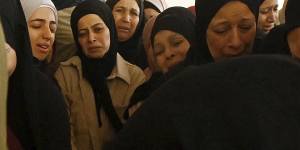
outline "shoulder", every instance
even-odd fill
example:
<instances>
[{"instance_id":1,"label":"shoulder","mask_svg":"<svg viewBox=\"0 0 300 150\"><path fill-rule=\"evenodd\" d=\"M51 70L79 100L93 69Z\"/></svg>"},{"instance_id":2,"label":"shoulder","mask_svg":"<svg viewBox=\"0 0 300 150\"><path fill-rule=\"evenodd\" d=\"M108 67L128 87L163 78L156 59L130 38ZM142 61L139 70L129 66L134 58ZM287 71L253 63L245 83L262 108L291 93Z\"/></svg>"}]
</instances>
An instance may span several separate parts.
<instances>
[{"instance_id":1,"label":"shoulder","mask_svg":"<svg viewBox=\"0 0 300 150\"><path fill-rule=\"evenodd\" d=\"M82 70L81 61L79 57L77 56L73 56L73 57L64 62L61 62L60 65L57 70L55 74L55 78L57 79L62 78L62 75L64 78L68 78L81 77L82 75Z\"/></svg>"},{"instance_id":2,"label":"shoulder","mask_svg":"<svg viewBox=\"0 0 300 150\"><path fill-rule=\"evenodd\" d=\"M121 55L118 54L117 57L119 65L120 63L123 64L124 68L128 71L128 75L130 79L131 82L144 82L146 79L146 77L144 73L139 67L135 65L130 63L124 59Z\"/></svg>"}]
</instances>

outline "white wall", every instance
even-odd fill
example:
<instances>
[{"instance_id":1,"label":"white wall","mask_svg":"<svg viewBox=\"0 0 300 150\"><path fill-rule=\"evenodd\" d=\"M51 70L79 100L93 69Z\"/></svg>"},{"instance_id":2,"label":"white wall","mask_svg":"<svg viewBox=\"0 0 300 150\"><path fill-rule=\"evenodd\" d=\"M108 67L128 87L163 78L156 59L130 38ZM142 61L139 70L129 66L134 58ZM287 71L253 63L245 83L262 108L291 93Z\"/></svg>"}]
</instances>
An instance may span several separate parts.
<instances>
[{"instance_id":1,"label":"white wall","mask_svg":"<svg viewBox=\"0 0 300 150\"><path fill-rule=\"evenodd\" d=\"M168 7L177 6L181 6L186 7L193 6L195 4L195 0L164 0L167 2L168 6Z\"/></svg>"},{"instance_id":2,"label":"white wall","mask_svg":"<svg viewBox=\"0 0 300 150\"><path fill-rule=\"evenodd\" d=\"M167 3L169 7L176 6L180 6L187 7L191 6L195 4L195 0L166 0ZM280 10L283 4L284 0L278 0L279 4L279 8Z\"/></svg>"}]
</instances>

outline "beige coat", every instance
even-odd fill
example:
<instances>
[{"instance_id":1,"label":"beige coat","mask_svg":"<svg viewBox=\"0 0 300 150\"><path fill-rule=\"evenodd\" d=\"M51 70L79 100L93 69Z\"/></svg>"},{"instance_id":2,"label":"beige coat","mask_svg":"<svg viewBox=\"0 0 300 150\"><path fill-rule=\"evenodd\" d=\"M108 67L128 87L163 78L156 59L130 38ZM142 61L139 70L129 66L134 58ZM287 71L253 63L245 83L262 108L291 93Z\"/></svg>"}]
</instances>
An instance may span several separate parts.
<instances>
[{"instance_id":1,"label":"beige coat","mask_svg":"<svg viewBox=\"0 0 300 150\"><path fill-rule=\"evenodd\" d=\"M6 64L6 55L7 51L5 49L4 42L5 44L3 29L2 31L1 20L0 22L0 148L1 150L5 150L7 149L6 140L6 131L7 133L6 124L6 100L7 92L8 76L8 72Z\"/></svg>"},{"instance_id":2,"label":"beige coat","mask_svg":"<svg viewBox=\"0 0 300 150\"><path fill-rule=\"evenodd\" d=\"M84 150L101 150L102 143L109 141L114 135L113 129L102 109L100 114L101 116L102 126L99 128L97 118L94 95L90 84L87 80L83 78L82 71L81 60L77 55L67 61L62 63L55 74L55 77L65 97L70 115L71 131L71 138L73 149ZM123 113L127 107L130 99L135 89L145 81L145 76L142 71L142 70L126 61L118 54L117 57L117 63L111 74L107 80L108 86L114 107L120 118L122 118Z\"/></svg>"}]
</instances>

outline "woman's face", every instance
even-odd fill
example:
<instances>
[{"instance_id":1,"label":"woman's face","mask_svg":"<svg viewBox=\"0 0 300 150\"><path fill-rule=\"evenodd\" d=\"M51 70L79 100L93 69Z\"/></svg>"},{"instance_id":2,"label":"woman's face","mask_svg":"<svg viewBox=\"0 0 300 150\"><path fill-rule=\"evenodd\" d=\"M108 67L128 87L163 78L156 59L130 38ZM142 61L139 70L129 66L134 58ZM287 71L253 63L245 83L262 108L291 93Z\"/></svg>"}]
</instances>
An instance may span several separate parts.
<instances>
[{"instance_id":1,"label":"woman's face","mask_svg":"<svg viewBox=\"0 0 300 150\"><path fill-rule=\"evenodd\" d=\"M55 34L57 26L54 13L53 12L50 8L44 7L40 7L42 8L39 8L32 14L27 23L28 24L28 28L30 39L32 50L33 56L39 60L41 61L45 60L47 56L51 53L53 44L55 38Z\"/></svg>"},{"instance_id":2,"label":"woman's face","mask_svg":"<svg viewBox=\"0 0 300 150\"><path fill-rule=\"evenodd\" d=\"M137 0L119 0L115 6L114 7L112 11L115 21L118 37L118 41L119 41L123 42L128 40L132 37L136 30L139 22L140 9L136 1Z\"/></svg>"},{"instance_id":3,"label":"woman's face","mask_svg":"<svg viewBox=\"0 0 300 150\"><path fill-rule=\"evenodd\" d=\"M272 28L274 28L276 21L278 17L278 5L277 0L265 0L261 5L259 9L259 15L257 28L261 31L265 33L265 34L269 33Z\"/></svg>"},{"instance_id":4,"label":"woman's face","mask_svg":"<svg viewBox=\"0 0 300 150\"><path fill-rule=\"evenodd\" d=\"M168 70L183 61L186 57L186 55L190 47L190 43L180 34L167 30L161 30L155 35L154 40L153 51L154 49L154 56L156 60L158 66L161 70L164 73L168 72Z\"/></svg>"},{"instance_id":5,"label":"woman's face","mask_svg":"<svg viewBox=\"0 0 300 150\"><path fill-rule=\"evenodd\" d=\"M240 56L251 52L256 33L256 26L255 17L247 6L241 2L237 1L232 1L223 6L216 14L210 23L207 30L207 42L209 50L211 54L215 61L218 61L230 57Z\"/></svg>"},{"instance_id":6,"label":"woman's face","mask_svg":"<svg viewBox=\"0 0 300 150\"><path fill-rule=\"evenodd\" d=\"M294 58L300 59L300 27L297 28L289 32L287 38L288 43L290 50L291 53Z\"/></svg>"},{"instance_id":7,"label":"woman's face","mask_svg":"<svg viewBox=\"0 0 300 150\"><path fill-rule=\"evenodd\" d=\"M101 58L106 54L109 49L110 45L110 32L108 28L101 18L97 15L95 14L90 14L83 16L78 22L78 40L83 52L87 57L95 59L100 58Z\"/></svg>"},{"instance_id":8,"label":"woman's face","mask_svg":"<svg viewBox=\"0 0 300 150\"><path fill-rule=\"evenodd\" d=\"M145 22L146 22L151 18L155 16L158 16L159 14L160 13L155 10L151 8L147 8L145 9L144 10Z\"/></svg>"}]
</instances>

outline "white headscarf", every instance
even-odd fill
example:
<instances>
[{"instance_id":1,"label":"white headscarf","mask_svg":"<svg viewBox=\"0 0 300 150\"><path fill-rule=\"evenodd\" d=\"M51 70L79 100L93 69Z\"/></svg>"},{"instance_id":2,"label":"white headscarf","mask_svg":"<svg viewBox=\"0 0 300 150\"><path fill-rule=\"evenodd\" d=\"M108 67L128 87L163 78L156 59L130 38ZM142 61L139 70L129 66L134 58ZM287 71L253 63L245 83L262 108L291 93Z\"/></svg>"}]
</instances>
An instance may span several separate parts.
<instances>
[{"instance_id":1,"label":"white headscarf","mask_svg":"<svg viewBox=\"0 0 300 150\"><path fill-rule=\"evenodd\" d=\"M58 20L57 10L55 6L51 0L20 0L21 2L21 3L25 16L27 23L29 20L29 19L32 15L37 9L42 7L46 7L53 11L55 18L57 24Z\"/></svg>"},{"instance_id":2,"label":"white headscarf","mask_svg":"<svg viewBox=\"0 0 300 150\"><path fill-rule=\"evenodd\" d=\"M165 0L144 0L151 3L155 6L162 12L166 9L168 8L166 3Z\"/></svg>"}]
</instances>

